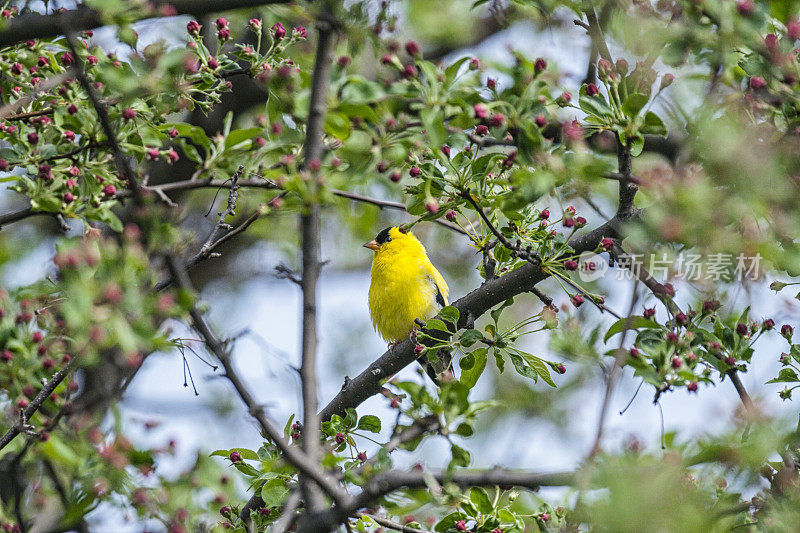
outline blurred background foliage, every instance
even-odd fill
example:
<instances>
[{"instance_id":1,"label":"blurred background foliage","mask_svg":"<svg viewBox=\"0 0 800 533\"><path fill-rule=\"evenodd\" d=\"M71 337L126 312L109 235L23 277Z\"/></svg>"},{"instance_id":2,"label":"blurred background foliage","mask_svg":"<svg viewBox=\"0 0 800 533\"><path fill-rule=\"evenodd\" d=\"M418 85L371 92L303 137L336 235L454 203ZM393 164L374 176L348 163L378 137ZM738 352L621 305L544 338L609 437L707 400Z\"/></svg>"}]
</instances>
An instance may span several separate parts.
<instances>
[{"instance_id":1,"label":"blurred background foliage","mask_svg":"<svg viewBox=\"0 0 800 533\"><path fill-rule=\"evenodd\" d=\"M603 176L617 171L616 136L623 132L643 151L633 162L642 217L628 227L622 245L628 252L666 254L678 302L687 313L716 298L722 307L704 327L732 352L743 348L736 327L755 323L761 343L726 367L708 357L683 376L671 371L672 357L706 349L706 337L676 349L660 338L622 381L611 411L635 401L627 415L609 420L606 451L588 461L598 411L619 338L602 339L615 320L588 304L575 306L575 291L552 278L539 285L559 309L558 328L520 337L516 345L544 361L568 364L555 389L498 367L491 357L469 400L497 400L448 439L426 439L416 451L395 453L395 465L509 466L543 470L580 469L575 487L532 492L498 491L497 496L455 492L408 491L381 502L389 517L428 530L473 530L727 531L735 528L793 532L798 522L796 407L789 402L800 351L778 331L782 324L798 325L798 304L791 286L770 292L769 281L788 283L800 273L798 177L800 3L786 0L598 2L593 5L615 61L616 81L599 71L597 46L573 19L585 20L587 1L350 1L336 7L342 34L336 47L325 131L324 188L321 397L326 400L385 349L368 324L365 300L370 256L359 247L386 226L410 222L458 297L479 286L487 274L479 249L491 235L461 193L467 185L498 226L547 252L571 234L599 226L617 210L618 183ZM192 295L148 290L166 274L145 252L166 248L192 254L212 230L228 193L213 187L167 193L180 208L162 206L147 215L140 231L129 223L143 215L124 197L125 177L119 175L85 90L73 81L24 107L52 120L6 120L0 133L5 213L29 207L46 214L3 225L0 244L4 290L0 328L4 350L0 370L3 428L11 427L48 378L80 352L82 370L64 380L32 421L36 429L3 450L0 522L10 531L22 522L34 530L171 531L243 528L237 516L253 480L278 468L253 426L184 322ZM314 57L316 6L298 3L247 9L199 18L199 32L186 31L191 18L148 10L144 2L92 0L113 25L84 35L80 54L127 150L152 187L188 180L226 180L243 164L243 178L263 185L241 189L234 226L259 210L259 219L190 274L214 321L237 340L235 356L250 385L281 425L297 411L297 296L289 282L274 277L277 264L299 270L297 212L313 193L300 166ZM4 48L0 65L4 104L71 67L69 44L61 38ZM742 283L675 280L675 258L681 253L761 256L759 275ZM408 394L403 412L445 409L438 396L417 390L423 376L408 368L393 391ZM621 313L631 304L632 282L615 280L610 274L583 287ZM656 297L639 288L633 315L657 307L652 329L686 333ZM521 294L501 316L499 330L541 313L544 305L532 294ZM725 374L729 367L739 367L758 414L745 414ZM384 441L399 412L380 396L358 410L380 416ZM53 2L8 2L8 18L75 6ZM404 203L408 212L351 201L336 190ZM449 213L478 237L473 241L430 222ZM214 449L244 454L257 468L208 456ZM497 246L492 257L510 271L525 263ZM346 444L372 457L380 448L358 434ZM613 103L613 84L643 101ZM550 227L537 230L544 209L551 211ZM584 230L561 223L584 216ZM263 525L276 518L274 509L262 512ZM646 366L651 378L636 397ZM85 144L86 150L45 162ZM353 527L376 528L366 517ZM660 395L654 380L672 387ZM251 75L223 75L241 67ZM288 33L276 40L276 22Z\"/></svg>"}]
</instances>

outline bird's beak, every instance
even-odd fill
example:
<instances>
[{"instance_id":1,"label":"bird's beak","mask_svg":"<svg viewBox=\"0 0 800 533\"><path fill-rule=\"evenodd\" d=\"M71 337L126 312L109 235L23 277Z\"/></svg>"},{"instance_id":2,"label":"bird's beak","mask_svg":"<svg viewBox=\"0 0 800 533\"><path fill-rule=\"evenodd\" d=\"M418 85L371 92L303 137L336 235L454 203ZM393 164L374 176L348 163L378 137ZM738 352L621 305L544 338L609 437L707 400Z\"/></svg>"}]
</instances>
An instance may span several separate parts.
<instances>
[{"instance_id":1,"label":"bird's beak","mask_svg":"<svg viewBox=\"0 0 800 533\"><path fill-rule=\"evenodd\" d=\"M374 251L378 250L380 246L375 240L373 240L364 244L362 246L370 249Z\"/></svg>"}]
</instances>

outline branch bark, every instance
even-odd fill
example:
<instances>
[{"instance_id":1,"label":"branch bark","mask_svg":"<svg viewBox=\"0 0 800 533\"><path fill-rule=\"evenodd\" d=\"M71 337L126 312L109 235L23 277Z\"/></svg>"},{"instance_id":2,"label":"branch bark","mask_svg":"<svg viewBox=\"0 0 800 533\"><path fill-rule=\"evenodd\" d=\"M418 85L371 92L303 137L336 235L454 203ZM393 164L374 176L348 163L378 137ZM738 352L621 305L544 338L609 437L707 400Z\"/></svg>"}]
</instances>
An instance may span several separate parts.
<instances>
[{"instance_id":1,"label":"branch bark","mask_svg":"<svg viewBox=\"0 0 800 533\"><path fill-rule=\"evenodd\" d=\"M335 42L335 23L326 9L317 23L318 37L314 68L312 75L311 92L304 150L304 168L312 171L311 201L306 203L300 216L302 259L302 358L300 372L303 402L304 424L302 441L303 449L309 459L316 464L320 464L322 453L320 445L320 423L317 412L318 408L316 362L318 340L317 327L317 286L321 268L320 253L320 207L317 196L319 188L318 179L319 163L323 154L324 124L327 106L333 50ZM301 476L300 481L307 510L312 513L322 508L326 503L310 478Z\"/></svg>"},{"instance_id":2,"label":"branch bark","mask_svg":"<svg viewBox=\"0 0 800 533\"><path fill-rule=\"evenodd\" d=\"M42 39L56 37L62 34L61 25L65 19L69 21L69 27L74 33L107 25L102 11L81 5L77 8L60 13L45 14L28 13L8 21L0 32L0 48L31 39ZM172 13L198 16L215 12L273 4L287 3L291 0L154 0L149 3L153 9L145 9L133 14L133 20L139 20L164 16L160 8L167 8Z\"/></svg>"}]
</instances>

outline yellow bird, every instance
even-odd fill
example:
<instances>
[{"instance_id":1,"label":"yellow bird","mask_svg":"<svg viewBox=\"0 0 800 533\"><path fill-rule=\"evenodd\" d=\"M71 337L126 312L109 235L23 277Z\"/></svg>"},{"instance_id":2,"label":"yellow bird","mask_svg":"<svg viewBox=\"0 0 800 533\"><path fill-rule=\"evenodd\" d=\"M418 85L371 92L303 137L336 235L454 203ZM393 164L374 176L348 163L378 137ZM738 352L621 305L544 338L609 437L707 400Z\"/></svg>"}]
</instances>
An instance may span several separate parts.
<instances>
[{"instance_id":1,"label":"yellow bird","mask_svg":"<svg viewBox=\"0 0 800 533\"><path fill-rule=\"evenodd\" d=\"M416 319L426 320L436 315L440 309L448 304L448 287L443 277L430 261L422 243L410 232L403 233L395 226L380 231L375 239L362 245L374 251L369 292L369 306L371 319L376 330L388 343L395 344L405 339L416 326ZM423 365L434 380L437 381L437 374L422 360Z\"/></svg>"}]
</instances>

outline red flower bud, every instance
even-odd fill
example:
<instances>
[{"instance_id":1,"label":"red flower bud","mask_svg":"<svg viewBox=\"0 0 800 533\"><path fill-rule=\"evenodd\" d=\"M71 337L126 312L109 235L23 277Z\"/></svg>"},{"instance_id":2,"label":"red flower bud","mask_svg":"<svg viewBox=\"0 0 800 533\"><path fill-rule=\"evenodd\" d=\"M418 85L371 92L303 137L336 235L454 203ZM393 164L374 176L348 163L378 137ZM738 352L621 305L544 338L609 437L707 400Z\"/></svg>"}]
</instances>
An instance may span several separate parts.
<instances>
[{"instance_id":1,"label":"red flower bud","mask_svg":"<svg viewBox=\"0 0 800 533\"><path fill-rule=\"evenodd\" d=\"M335 441L338 443L336 444L341 444L345 442L345 435L340 432L337 432L335 436Z\"/></svg>"},{"instance_id":2,"label":"red flower bud","mask_svg":"<svg viewBox=\"0 0 800 533\"><path fill-rule=\"evenodd\" d=\"M547 62L543 58L539 58L535 61L534 68L536 74L537 74L543 71L547 68Z\"/></svg>"},{"instance_id":3,"label":"red flower bud","mask_svg":"<svg viewBox=\"0 0 800 533\"><path fill-rule=\"evenodd\" d=\"M588 96L593 97L598 95L599 94L599 90L597 86L593 83L589 83L586 87L586 92Z\"/></svg>"},{"instance_id":4,"label":"red flower bud","mask_svg":"<svg viewBox=\"0 0 800 533\"><path fill-rule=\"evenodd\" d=\"M62 196L64 202L68 204L75 200L75 196L70 192L64 192Z\"/></svg>"},{"instance_id":5,"label":"red flower bud","mask_svg":"<svg viewBox=\"0 0 800 533\"><path fill-rule=\"evenodd\" d=\"M278 22L272 26L272 33L275 40L279 41L283 39L286 35L286 31L282 23Z\"/></svg>"},{"instance_id":6,"label":"red flower bud","mask_svg":"<svg viewBox=\"0 0 800 533\"><path fill-rule=\"evenodd\" d=\"M125 108L122 112L122 118L127 121L133 119L137 114L136 110L135 110L131 108Z\"/></svg>"},{"instance_id":7,"label":"red flower bud","mask_svg":"<svg viewBox=\"0 0 800 533\"><path fill-rule=\"evenodd\" d=\"M537 115L535 119L535 122L538 127L543 128L547 125L547 120L545 116L541 115Z\"/></svg>"},{"instance_id":8,"label":"red flower bud","mask_svg":"<svg viewBox=\"0 0 800 533\"><path fill-rule=\"evenodd\" d=\"M402 177L401 173L396 171L391 173L390 178L391 181L396 183L400 181Z\"/></svg>"},{"instance_id":9,"label":"red flower bud","mask_svg":"<svg viewBox=\"0 0 800 533\"><path fill-rule=\"evenodd\" d=\"M767 84L763 77L757 76L750 77L749 86L752 90L758 90L762 88L766 87Z\"/></svg>"},{"instance_id":10,"label":"red flower bud","mask_svg":"<svg viewBox=\"0 0 800 533\"><path fill-rule=\"evenodd\" d=\"M755 9L755 6L752 0L739 0L736 5L737 11L743 16L748 16L752 15Z\"/></svg>"},{"instance_id":11,"label":"red flower bud","mask_svg":"<svg viewBox=\"0 0 800 533\"><path fill-rule=\"evenodd\" d=\"M410 176L415 178L420 176L421 174L421 169L417 166L413 166L409 171Z\"/></svg>"},{"instance_id":12,"label":"red flower bud","mask_svg":"<svg viewBox=\"0 0 800 533\"><path fill-rule=\"evenodd\" d=\"M676 357L673 357L671 361L671 365L673 369L678 369L682 367L683 366L683 362L682 361L679 357L675 356Z\"/></svg>"},{"instance_id":13,"label":"red flower bud","mask_svg":"<svg viewBox=\"0 0 800 533\"><path fill-rule=\"evenodd\" d=\"M698 383L697 381L693 381L688 384L687 385L687 391L690 392L694 392L696 393L698 389Z\"/></svg>"},{"instance_id":14,"label":"red flower bud","mask_svg":"<svg viewBox=\"0 0 800 533\"><path fill-rule=\"evenodd\" d=\"M496 113L489 118L488 122L489 126L494 127L498 127L502 125L505 120L504 114Z\"/></svg>"},{"instance_id":15,"label":"red flower bud","mask_svg":"<svg viewBox=\"0 0 800 533\"><path fill-rule=\"evenodd\" d=\"M492 78L488 78L486 82L486 86L491 90L492 90L496 89L496 80Z\"/></svg>"},{"instance_id":16,"label":"red flower bud","mask_svg":"<svg viewBox=\"0 0 800 533\"><path fill-rule=\"evenodd\" d=\"M564 265L565 270L572 271L577 270L578 266L577 262L573 260L568 260L564 262L563 267Z\"/></svg>"},{"instance_id":17,"label":"red flower bud","mask_svg":"<svg viewBox=\"0 0 800 533\"><path fill-rule=\"evenodd\" d=\"M199 23L197 21L193 20L187 23L187 30L190 35L197 36L199 33L201 27Z\"/></svg>"},{"instance_id":18,"label":"red flower bud","mask_svg":"<svg viewBox=\"0 0 800 533\"><path fill-rule=\"evenodd\" d=\"M420 52L420 48L418 44L414 41L408 41L405 45L405 50L409 56L416 57Z\"/></svg>"},{"instance_id":19,"label":"red flower bud","mask_svg":"<svg viewBox=\"0 0 800 533\"><path fill-rule=\"evenodd\" d=\"M478 125L475 129L475 134L482 137L488 134L488 127L484 125Z\"/></svg>"},{"instance_id":20,"label":"red flower bud","mask_svg":"<svg viewBox=\"0 0 800 533\"><path fill-rule=\"evenodd\" d=\"M581 306L584 302L583 296L579 295L575 295L570 298L571 303L577 308Z\"/></svg>"}]
</instances>

